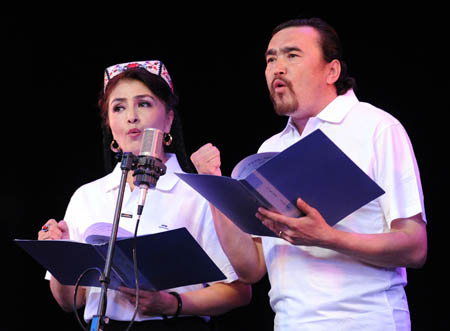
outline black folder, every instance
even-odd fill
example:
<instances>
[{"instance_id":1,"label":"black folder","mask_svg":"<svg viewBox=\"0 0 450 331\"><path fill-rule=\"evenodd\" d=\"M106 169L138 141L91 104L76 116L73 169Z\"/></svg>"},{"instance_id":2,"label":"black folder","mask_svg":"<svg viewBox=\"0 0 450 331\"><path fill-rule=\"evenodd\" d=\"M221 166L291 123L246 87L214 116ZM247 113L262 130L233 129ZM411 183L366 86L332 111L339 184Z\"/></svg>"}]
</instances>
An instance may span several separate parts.
<instances>
[{"instance_id":1,"label":"black folder","mask_svg":"<svg viewBox=\"0 0 450 331\"><path fill-rule=\"evenodd\" d=\"M208 283L225 279L226 277L185 228L178 229L136 237L137 261L140 289L151 290L163 290L183 286ZM85 271L91 268L96 268L103 272L108 249L108 241L98 244L84 243L66 240L50 240L44 241L15 239L15 242L55 277L62 285L75 285L80 275ZM132 288L136 288L132 252L134 238L117 239L112 263L110 289L117 289L121 286ZM80 285L87 286L102 287L99 280L100 272L90 271L81 280Z\"/></svg>"},{"instance_id":2,"label":"black folder","mask_svg":"<svg viewBox=\"0 0 450 331\"><path fill-rule=\"evenodd\" d=\"M319 129L318 129L280 153L262 153L249 156L242 160L233 170L232 177L195 174L176 174L184 181L215 206L245 232L256 235L277 237L254 216L260 206L290 217L299 217L303 214L296 208L296 201L299 197L319 211L330 226L333 226L345 217L371 201L384 194L384 190L380 187L366 174L335 144Z\"/></svg>"}]
</instances>

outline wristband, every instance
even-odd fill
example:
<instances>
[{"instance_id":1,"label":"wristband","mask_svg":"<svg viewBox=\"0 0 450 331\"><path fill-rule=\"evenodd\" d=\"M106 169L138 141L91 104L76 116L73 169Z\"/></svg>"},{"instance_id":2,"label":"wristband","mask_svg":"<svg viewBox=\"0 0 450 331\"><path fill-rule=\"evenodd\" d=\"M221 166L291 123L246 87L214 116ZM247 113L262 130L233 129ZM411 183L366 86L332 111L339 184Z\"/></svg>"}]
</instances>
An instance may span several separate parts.
<instances>
[{"instance_id":1,"label":"wristband","mask_svg":"<svg viewBox=\"0 0 450 331\"><path fill-rule=\"evenodd\" d=\"M177 300L177 309L175 313L172 318L176 318L180 315L182 308L182 300L180 295L176 292L172 291L173 292L167 292L170 294L174 296ZM167 316L165 315L162 316L164 317L162 318L167 319Z\"/></svg>"}]
</instances>

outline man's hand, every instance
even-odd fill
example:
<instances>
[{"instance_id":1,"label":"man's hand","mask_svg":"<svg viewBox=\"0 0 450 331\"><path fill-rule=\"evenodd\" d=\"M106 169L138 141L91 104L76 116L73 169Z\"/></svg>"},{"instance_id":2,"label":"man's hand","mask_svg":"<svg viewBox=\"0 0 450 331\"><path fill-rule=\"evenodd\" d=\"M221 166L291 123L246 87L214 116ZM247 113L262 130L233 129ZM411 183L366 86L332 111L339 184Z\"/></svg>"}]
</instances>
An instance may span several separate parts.
<instances>
[{"instance_id":1,"label":"man's hand","mask_svg":"<svg viewBox=\"0 0 450 331\"><path fill-rule=\"evenodd\" d=\"M221 164L220 156L220 152L217 147L214 146L210 143L208 143L195 152L191 155L191 159L196 169L199 174L207 174L221 176L221 172L220 168Z\"/></svg>"},{"instance_id":2,"label":"man's hand","mask_svg":"<svg viewBox=\"0 0 450 331\"><path fill-rule=\"evenodd\" d=\"M327 242L334 230L333 228L328 225L320 213L315 209L299 198L297 201L297 207L306 215L298 218L288 217L268 210L260 207L256 216L261 220L263 224L275 233L281 238L295 245L314 246L322 246Z\"/></svg>"}]
</instances>

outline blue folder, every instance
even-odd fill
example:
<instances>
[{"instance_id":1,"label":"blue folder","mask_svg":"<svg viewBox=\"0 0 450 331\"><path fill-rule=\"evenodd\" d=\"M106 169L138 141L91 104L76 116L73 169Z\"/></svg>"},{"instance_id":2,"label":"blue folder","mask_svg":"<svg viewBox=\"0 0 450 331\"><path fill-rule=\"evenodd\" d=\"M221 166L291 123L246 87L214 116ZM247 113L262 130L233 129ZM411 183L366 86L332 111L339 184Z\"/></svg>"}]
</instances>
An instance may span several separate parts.
<instances>
[{"instance_id":1,"label":"blue folder","mask_svg":"<svg viewBox=\"0 0 450 331\"><path fill-rule=\"evenodd\" d=\"M137 264L139 272L139 283L140 289L149 290L163 290L187 285L200 284L222 280L226 277L195 240L185 227L173 230L137 237ZM62 240L50 240L46 241L17 239L14 241L64 285L75 285L79 276L86 270L90 268L97 268L103 273L108 247L108 241L100 244L93 244ZM110 289L117 289L121 286L136 288L132 252L134 238L117 239L112 265ZM101 287L98 272L88 272L79 285Z\"/></svg>"},{"instance_id":2,"label":"blue folder","mask_svg":"<svg viewBox=\"0 0 450 331\"><path fill-rule=\"evenodd\" d=\"M364 205L384 194L383 190L331 141L322 131L318 129L280 153L270 153L256 154L241 161L238 166L245 168L239 176L239 171L233 170L233 177L192 174L176 174L184 181L197 191L237 225L242 231L255 235L277 237L274 233L264 226L255 216L258 208L263 207L291 217L299 217L303 214L296 207L296 198L301 198L320 212L329 225L333 226L341 220Z\"/></svg>"}]
</instances>

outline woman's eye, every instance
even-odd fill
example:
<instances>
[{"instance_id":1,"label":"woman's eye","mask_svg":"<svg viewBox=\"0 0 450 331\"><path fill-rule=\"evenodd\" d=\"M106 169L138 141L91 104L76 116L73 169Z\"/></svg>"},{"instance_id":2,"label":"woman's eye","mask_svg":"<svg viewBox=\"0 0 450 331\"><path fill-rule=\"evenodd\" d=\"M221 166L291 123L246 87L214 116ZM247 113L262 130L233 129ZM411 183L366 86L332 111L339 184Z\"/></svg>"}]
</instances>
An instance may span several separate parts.
<instances>
[{"instance_id":1,"label":"woman's eye","mask_svg":"<svg viewBox=\"0 0 450 331\"><path fill-rule=\"evenodd\" d=\"M121 105L116 105L114 106L113 107L113 111L115 112L119 112L125 108Z\"/></svg>"},{"instance_id":2,"label":"woman's eye","mask_svg":"<svg viewBox=\"0 0 450 331\"><path fill-rule=\"evenodd\" d=\"M142 101L138 103L138 106L141 107L152 107L152 104L150 102L146 101Z\"/></svg>"}]
</instances>

